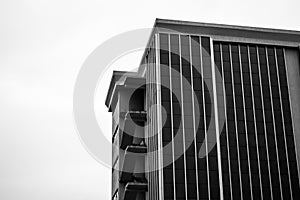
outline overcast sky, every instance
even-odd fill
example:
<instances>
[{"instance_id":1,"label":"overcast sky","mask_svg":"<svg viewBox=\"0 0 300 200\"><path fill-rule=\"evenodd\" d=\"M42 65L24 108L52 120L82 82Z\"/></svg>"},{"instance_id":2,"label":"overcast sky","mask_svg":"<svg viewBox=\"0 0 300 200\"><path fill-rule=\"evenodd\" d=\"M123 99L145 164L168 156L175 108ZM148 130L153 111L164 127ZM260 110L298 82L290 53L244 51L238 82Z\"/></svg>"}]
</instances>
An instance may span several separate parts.
<instances>
[{"instance_id":1,"label":"overcast sky","mask_svg":"<svg viewBox=\"0 0 300 200\"><path fill-rule=\"evenodd\" d=\"M193 0L171 1L153 0L149 1L133 0L129 1L63 0L58 1L50 0L0 0L0 140L0 200L91 200L110 199L111 170L101 165L92 158L82 145L76 132L72 112L72 98L75 80L81 66L90 53L103 42L115 35L137 28L149 28L153 26L155 18L162 18L241 25L265 27L300 30L300 23L299 0L260 0L208 1ZM120 60L114 65L114 69L136 68L140 61L141 51ZM110 138L110 114L106 113L104 102L99 101L99 122ZM106 92L100 92L100 96L104 97ZM108 85L103 85L105 91Z\"/></svg>"}]
</instances>

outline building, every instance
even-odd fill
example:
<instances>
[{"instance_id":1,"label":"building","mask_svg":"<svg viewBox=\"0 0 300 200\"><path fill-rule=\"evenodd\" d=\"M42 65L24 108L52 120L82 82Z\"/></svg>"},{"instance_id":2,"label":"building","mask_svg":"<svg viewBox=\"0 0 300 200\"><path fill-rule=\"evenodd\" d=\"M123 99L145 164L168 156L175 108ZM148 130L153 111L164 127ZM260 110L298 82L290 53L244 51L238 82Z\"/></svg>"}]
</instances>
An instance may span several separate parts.
<instances>
[{"instance_id":1,"label":"building","mask_svg":"<svg viewBox=\"0 0 300 200\"><path fill-rule=\"evenodd\" d=\"M299 172L300 150L300 71L299 58L300 32L294 31L189 22L157 19L137 72L114 72L107 97L106 103L113 116L113 142L112 199L180 200L203 199L300 199Z\"/></svg>"}]
</instances>

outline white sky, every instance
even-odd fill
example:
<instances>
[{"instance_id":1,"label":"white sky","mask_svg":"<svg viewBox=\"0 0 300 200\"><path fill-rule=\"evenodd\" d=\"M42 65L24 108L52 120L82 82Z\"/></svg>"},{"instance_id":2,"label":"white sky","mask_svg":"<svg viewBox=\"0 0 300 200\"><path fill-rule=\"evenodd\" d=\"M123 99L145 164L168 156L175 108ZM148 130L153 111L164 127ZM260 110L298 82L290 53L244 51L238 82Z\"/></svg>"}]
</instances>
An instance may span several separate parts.
<instances>
[{"instance_id":1,"label":"white sky","mask_svg":"<svg viewBox=\"0 0 300 200\"><path fill-rule=\"evenodd\" d=\"M300 23L299 0L272 0L264 1L260 0L244 1L240 0L226 1L202 1L198 0L170 1L155 0L149 1L134 0L130 1L97 1L89 0L81 1L75 0L69 1L63 0L57 1L51 0L1 0L0 5L0 135L0 199L7 200L83 200L110 199L110 176L111 170L102 166L93 159L82 146L75 130L72 113L72 102L73 88L77 74L82 64L89 54L100 44L114 35L137 28L149 28L153 26L155 18L162 18L254 26L300 30ZM136 68L140 60L141 53L136 53L115 64L115 69L122 69L123 66ZM100 124L110 124L110 114L105 114L104 102L100 102L99 119L107 119ZM104 128L110 136L111 125L107 125ZM104 92L99 96L106 96Z\"/></svg>"}]
</instances>

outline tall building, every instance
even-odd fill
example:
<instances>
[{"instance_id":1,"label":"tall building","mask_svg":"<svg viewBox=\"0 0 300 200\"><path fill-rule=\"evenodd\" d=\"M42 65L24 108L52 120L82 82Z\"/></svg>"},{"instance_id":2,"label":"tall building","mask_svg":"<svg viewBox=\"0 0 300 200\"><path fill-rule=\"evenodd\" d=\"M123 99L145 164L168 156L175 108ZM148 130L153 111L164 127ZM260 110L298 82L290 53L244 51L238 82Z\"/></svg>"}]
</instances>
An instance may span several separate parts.
<instances>
[{"instance_id":1,"label":"tall building","mask_svg":"<svg viewBox=\"0 0 300 200\"><path fill-rule=\"evenodd\" d=\"M260 199L300 199L299 169L300 149L300 32L294 31L189 22L157 19L137 72L114 72L106 100L106 104L113 116L112 136L113 146L112 199L149 200L249 199L253 200Z\"/></svg>"}]
</instances>

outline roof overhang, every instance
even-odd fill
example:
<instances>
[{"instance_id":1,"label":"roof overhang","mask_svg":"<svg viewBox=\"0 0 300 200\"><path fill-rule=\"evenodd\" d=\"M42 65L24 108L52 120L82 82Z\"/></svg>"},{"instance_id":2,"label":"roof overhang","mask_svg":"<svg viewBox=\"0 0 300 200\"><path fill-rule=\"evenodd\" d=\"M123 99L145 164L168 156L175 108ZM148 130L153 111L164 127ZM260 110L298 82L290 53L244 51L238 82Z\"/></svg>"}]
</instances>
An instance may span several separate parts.
<instances>
[{"instance_id":1,"label":"roof overhang","mask_svg":"<svg viewBox=\"0 0 300 200\"><path fill-rule=\"evenodd\" d=\"M144 88L146 83L144 78L138 76L137 72L116 71L115 71L114 71L112 76L110 84L105 102L105 104L108 108L110 113L112 111L112 107L114 106L117 100L117 95L120 90L126 88L135 88L133 89L140 88Z\"/></svg>"}]
</instances>

